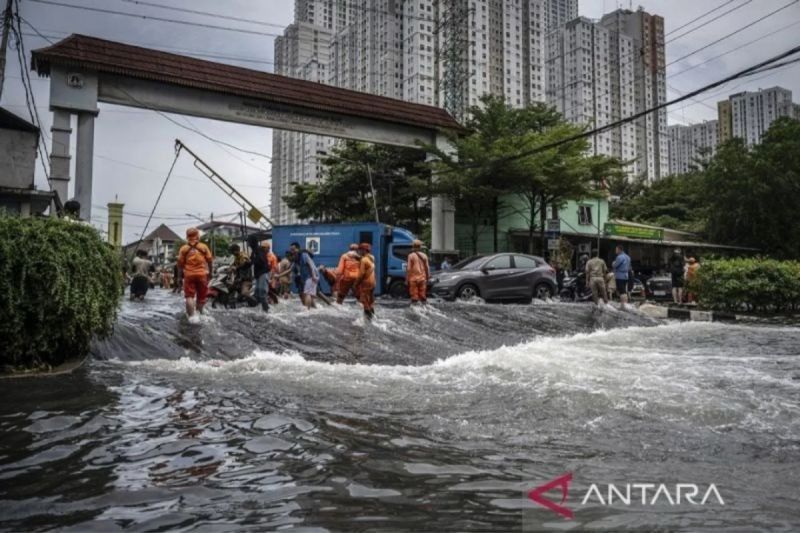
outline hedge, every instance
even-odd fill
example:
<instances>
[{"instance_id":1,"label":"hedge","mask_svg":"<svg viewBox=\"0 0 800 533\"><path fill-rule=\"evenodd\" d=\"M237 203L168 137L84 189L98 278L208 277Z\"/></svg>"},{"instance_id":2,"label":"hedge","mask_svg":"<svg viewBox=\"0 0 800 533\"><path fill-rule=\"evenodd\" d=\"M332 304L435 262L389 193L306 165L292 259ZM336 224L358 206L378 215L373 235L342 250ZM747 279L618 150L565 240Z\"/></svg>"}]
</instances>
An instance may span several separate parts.
<instances>
[{"instance_id":1,"label":"hedge","mask_svg":"<svg viewBox=\"0 0 800 533\"><path fill-rule=\"evenodd\" d=\"M794 311L800 309L800 261L781 261L763 258L708 259L700 265L696 279L690 282L688 289L697 294L700 305L707 308L733 311L780 312Z\"/></svg>"},{"instance_id":2,"label":"hedge","mask_svg":"<svg viewBox=\"0 0 800 533\"><path fill-rule=\"evenodd\" d=\"M92 337L107 337L112 332L121 293L120 288L121 264L118 252L102 240L95 229L79 223L47 218L17 218L0 216L0 340L0 364L13 369L41 367L63 363L67 359L81 357L88 353Z\"/></svg>"}]
</instances>

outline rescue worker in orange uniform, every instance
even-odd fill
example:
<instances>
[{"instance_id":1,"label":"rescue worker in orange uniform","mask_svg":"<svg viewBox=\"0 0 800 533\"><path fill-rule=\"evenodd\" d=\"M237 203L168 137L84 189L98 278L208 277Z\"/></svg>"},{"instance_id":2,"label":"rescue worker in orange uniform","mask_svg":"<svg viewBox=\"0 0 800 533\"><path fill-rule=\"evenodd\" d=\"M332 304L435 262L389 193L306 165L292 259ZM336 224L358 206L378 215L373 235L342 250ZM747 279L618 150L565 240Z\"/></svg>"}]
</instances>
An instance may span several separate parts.
<instances>
[{"instance_id":1,"label":"rescue worker in orange uniform","mask_svg":"<svg viewBox=\"0 0 800 533\"><path fill-rule=\"evenodd\" d=\"M356 283L359 276L360 264L360 256L358 252L359 246L356 244L350 244L350 250L341 256L336 271L338 275L338 281L336 303L341 304L352 288L354 295L358 300L358 293Z\"/></svg>"},{"instance_id":2,"label":"rescue worker in orange uniform","mask_svg":"<svg viewBox=\"0 0 800 533\"><path fill-rule=\"evenodd\" d=\"M420 303L427 304L427 285L430 275L429 261L427 255L421 251L422 243L420 240L414 240L412 244L412 250L407 258L406 283L408 287L412 304Z\"/></svg>"},{"instance_id":3,"label":"rescue worker in orange uniform","mask_svg":"<svg viewBox=\"0 0 800 533\"><path fill-rule=\"evenodd\" d=\"M375 267L375 260L371 253L371 245L368 243L362 243L358 246L359 264L359 270L356 285L359 300L363 307L365 317L370 321L374 316L374 290L376 286Z\"/></svg>"},{"instance_id":4,"label":"rescue worker in orange uniform","mask_svg":"<svg viewBox=\"0 0 800 533\"><path fill-rule=\"evenodd\" d=\"M195 228L190 228L186 230L187 243L181 247L178 256L178 264L183 271L184 289L184 294L186 306L186 313L191 318L196 310L201 313L206 302L209 278L213 270L213 255L207 246L199 241L199 230Z\"/></svg>"}]
</instances>

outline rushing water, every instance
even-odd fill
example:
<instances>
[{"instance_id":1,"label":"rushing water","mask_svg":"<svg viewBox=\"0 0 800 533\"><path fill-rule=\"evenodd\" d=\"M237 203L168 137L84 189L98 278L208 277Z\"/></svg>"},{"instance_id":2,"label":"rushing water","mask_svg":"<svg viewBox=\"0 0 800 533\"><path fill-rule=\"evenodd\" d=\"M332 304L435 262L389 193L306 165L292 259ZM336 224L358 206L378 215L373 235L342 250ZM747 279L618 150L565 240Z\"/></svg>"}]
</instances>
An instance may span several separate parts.
<instances>
[{"instance_id":1,"label":"rushing water","mask_svg":"<svg viewBox=\"0 0 800 533\"><path fill-rule=\"evenodd\" d=\"M597 310L587 305L549 304L520 305L438 304L422 310L380 301L378 321L365 325L355 305L304 312L296 302L282 305L267 317L255 310L215 311L198 326L181 319L179 298L157 292L144 304L125 303L114 337L96 345L90 363L70 377L0 381L0 529L97 531L134 530L230 531L301 527L322 530L496 530L587 529L798 531L800 520L800 330L791 326L657 323L633 311ZM648 483L715 485L726 505L670 505L663 497L656 505L580 503L590 484ZM567 472L573 472L573 485L565 504L576 513L570 521L526 499L527 491ZM560 492L547 493L558 504Z\"/></svg>"}]
</instances>

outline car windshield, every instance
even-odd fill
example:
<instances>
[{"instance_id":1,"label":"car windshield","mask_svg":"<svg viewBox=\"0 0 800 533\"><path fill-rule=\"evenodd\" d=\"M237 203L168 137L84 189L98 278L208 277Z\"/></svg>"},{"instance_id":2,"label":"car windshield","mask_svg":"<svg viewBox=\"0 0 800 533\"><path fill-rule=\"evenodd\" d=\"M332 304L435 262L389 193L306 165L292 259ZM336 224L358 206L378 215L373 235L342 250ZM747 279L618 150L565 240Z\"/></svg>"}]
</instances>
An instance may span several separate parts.
<instances>
[{"instance_id":1,"label":"car windshield","mask_svg":"<svg viewBox=\"0 0 800 533\"><path fill-rule=\"evenodd\" d=\"M459 262L452 266L452 270L477 270L486 258L486 255L475 255Z\"/></svg>"}]
</instances>

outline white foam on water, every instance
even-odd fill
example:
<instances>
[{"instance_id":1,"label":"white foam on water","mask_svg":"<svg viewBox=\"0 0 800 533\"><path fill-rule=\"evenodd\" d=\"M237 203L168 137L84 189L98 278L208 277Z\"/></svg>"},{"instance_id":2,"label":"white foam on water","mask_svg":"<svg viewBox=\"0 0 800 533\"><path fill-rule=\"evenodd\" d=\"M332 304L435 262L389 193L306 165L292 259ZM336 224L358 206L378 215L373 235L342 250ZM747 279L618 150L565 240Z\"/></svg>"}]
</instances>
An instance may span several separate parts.
<instances>
[{"instance_id":1,"label":"white foam on water","mask_svg":"<svg viewBox=\"0 0 800 533\"><path fill-rule=\"evenodd\" d=\"M543 402L565 403L593 427L599 406L633 415L678 420L689 417L715 428L731 424L761 432L764 427L779 428L783 435L800 435L800 404L784 399L800 395L800 380L793 379L791 372L781 372L770 358L738 349L735 343L716 344L726 339L751 335L747 327L705 323L672 323L653 327L632 327L557 337L541 337L522 344L490 350L466 352L422 366L341 364L307 360L298 352L278 353L260 350L240 359L229 361L166 360L160 359L124 363L160 373L194 374L213 380L262 380L264 388L294 391L358 402L363 401L435 412L451 405L460 407L492 401L492 409L539 409ZM363 327L388 328L394 325L378 319Z\"/></svg>"}]
</instances>

